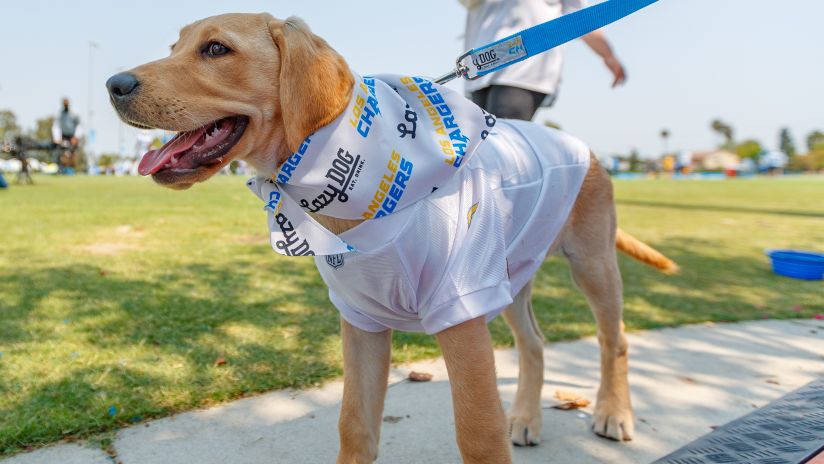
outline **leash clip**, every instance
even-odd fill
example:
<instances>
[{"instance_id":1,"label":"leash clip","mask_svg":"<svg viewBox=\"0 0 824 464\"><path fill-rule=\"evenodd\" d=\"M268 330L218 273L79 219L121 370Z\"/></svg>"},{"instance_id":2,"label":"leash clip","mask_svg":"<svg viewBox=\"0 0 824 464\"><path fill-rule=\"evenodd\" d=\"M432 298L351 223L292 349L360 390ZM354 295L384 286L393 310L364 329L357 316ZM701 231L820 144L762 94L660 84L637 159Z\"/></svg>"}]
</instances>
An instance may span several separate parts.
<instances>
[{"instance_id":1,"label":"leash clip","mask_svg":"<svg viewBox=\"0 0 824 464\"><path fill-rule=\"evenodd\" d=\"M477 79L478 75L470 76L470 67L463 62L466 58L470 57L474 50L470 50L456 58L456 67L449 72L435 79L434 82L442 85L455 79L461 77L468 80L472 80Z\"/></svg>"},{"instance_id":2,"label":"leash clip","mask_svg":"<svg viewBox=\"0 0 824 464\"><path fill-rule=\"evenodd\" d=\"M482 76L529 57L520 35L515 35L482 47L468 50L456 59L456 68L434 81L439 84L443 84L461 76L467 80L474 80Z\"/></svg>"}]
</instances>

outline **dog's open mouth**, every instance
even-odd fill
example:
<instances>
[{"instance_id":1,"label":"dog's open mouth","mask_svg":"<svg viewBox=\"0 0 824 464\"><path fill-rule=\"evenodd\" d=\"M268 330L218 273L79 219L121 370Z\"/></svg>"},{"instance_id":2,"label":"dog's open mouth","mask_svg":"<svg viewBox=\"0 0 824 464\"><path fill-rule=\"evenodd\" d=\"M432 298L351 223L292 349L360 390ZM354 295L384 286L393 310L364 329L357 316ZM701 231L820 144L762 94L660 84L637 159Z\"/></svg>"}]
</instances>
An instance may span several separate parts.
<instances>
[{"instance_id":1,"label":"dog's open mouth","mask_svg":"<svg viewBox=\"0 0 824 464\"><path fill-rule=\"evenodd\" d=\"M159 149L149 151L144 155L139 164L138 170L141 175L151 175L163 170L186 172L202 167L221 163L224 157L240 139L248 123L248 118L243 116L233 116L218 120L194 130L179 133Z\"/></svg>"}]
</instances>

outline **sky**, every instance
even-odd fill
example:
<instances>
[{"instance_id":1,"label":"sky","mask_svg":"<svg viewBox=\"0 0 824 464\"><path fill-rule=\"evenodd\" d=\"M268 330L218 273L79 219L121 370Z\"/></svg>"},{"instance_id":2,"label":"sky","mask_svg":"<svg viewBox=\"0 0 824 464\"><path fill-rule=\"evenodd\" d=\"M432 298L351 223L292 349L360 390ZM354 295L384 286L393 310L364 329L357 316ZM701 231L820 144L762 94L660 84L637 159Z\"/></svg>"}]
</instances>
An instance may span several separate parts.
<instances>
[{"instance_id":1,"label":"sky","mask_svg":"<svg viewBox=\"0 0 824 464\"><path fill-rule=\"evenodd\" d=\"M666 127L671 133L669 149L704 150L719 145L719 137L710 130L710 122L717 117L734 126L737 140L754 138L769 148L777 148L780 128L789 127L799 148L810 131L824 127L824 2L817 0L662 0L648 8L604 29L629 76L626 86L612 90L610 76L600 59L579 40L568 45L562 86L556 106L538 112L535 121L551 120L585 141L599 154L627 153L636 148L645 157L658 155L663 150L659 132ZM268 12L277 17L300 16L345 57L352 68L360 73L405 73L436 77L450 70L457 55L464 51L462 36L466 12L457 0L388 1L384 0L223 1L199 0L120 2L85 0L62 2L39 0L12 0L3 2L0 29L5 44L0 62L0 109L11 109L25 128L32 128L36 119L58 112L61 98L67 96L87 127L91 105L91 124L97 135L93 152L133 152L135 129L122 125L109 105L104 83L112 74L167 55L180 27L203 17L228 12ZM90 74L90 41L99 45L93 51ZM448 85L461 89L461 82Z\"/></svg>"}]
</instances>

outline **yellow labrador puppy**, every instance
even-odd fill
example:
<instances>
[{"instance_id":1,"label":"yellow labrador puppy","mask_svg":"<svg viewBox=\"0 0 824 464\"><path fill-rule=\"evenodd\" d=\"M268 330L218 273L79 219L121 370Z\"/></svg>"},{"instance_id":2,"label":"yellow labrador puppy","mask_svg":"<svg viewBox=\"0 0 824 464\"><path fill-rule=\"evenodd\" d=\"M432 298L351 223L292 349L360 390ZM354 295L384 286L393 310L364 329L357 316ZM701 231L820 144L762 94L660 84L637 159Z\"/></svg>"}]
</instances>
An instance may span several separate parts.
<instances>
[{"instance_id":1,"label":"yellow labrador puppy","mask_svg":"<svg viewBox=\"0 0 824 464\"><path fill-rule=\"evenodd\" d=\"M298 19L279 20L267 14L231 14L204 19L183 28L168 57L113 76L107 83L112 103L123 120L138 127L157 128L181 132L161 152L149 152L141 164L141 173L151 175L158 184L182 190L209 178L233 160L244 159L265 176L275 176L279 166L295 152L307 136L336 119L349 105L355 79L342 57ZM630 440L633 434L633 418L627 376L627 349L622 320L622 284L616 259L616 248L665 272L674 272L677 266L663 255L617 229L611 182L599 164L592 161L568 218L550 249L568 258L576 284L583 291L596 318L601 349L601 381L592 426L595 433L616 440ZM492 345L484 317L478 317L436 333L447 365L453 397L457 442L465 463L509 463L511 442L520 445L537 445L541 434L541 390L543 383L543 337L533 316L530 283L525 286L503 314L515 334L521 369L516 397L507 417L503 411L496 384ZM362 330L343 320L344 390L341 415L339 463L369 463L377 457L382 412L390 360L391 331L373 332ZM337 219L317 214L313 218L337 235L363 222Z\"/></svg>"}]
</instances>

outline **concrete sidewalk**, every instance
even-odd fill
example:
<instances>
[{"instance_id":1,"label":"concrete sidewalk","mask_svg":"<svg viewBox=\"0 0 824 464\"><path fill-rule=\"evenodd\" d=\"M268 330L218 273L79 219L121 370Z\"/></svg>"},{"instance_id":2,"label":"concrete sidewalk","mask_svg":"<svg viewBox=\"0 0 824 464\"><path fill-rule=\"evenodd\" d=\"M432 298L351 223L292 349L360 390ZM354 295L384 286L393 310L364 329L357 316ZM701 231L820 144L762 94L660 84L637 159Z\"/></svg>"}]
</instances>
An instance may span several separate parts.
<instances>
[{"instance_id":1,"label":"concrete sidewalk","mask_svg":"<svg viewBox=\"0 0 824 464\"><path fill-rule=\"evenodd\" d=\"M543 443L538 447L514 449L515 463L647 463L710 431L712 426L724 424L824 374L824 322L812 320L794 321L765 321L736 324L710 324L630 334L630 378L636 415L636 440L622 444L598 438L588 430L592 405L578 412L544 408ZM337 448L337 419L343 383L335 380L316 390L275 392L205 410L186 413L121 430L113 446L119 455L113 460L125 464L184 464L333 463ZM447 374L441 359L393 369L385 410L379 463L460 463L454 439ZM594 401L598 384L598 351L595 339L548 345L545 349L546 371L544 402L549 405L556 389L574 391ZM63 444L2 460L0 464L107 464L114 462L101 451L76 444ZM496 352L500 390L506 406L513 399L517 380L517 354L511 349ZM432 383L411 383L402 380L411 369L435 374Z\"/></svg>"}]
</instances>

